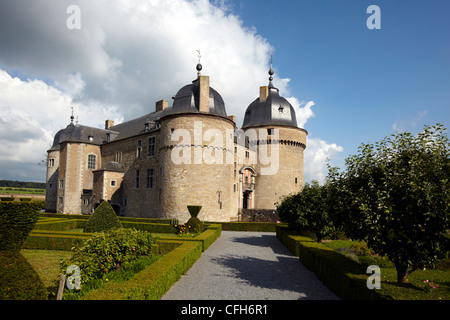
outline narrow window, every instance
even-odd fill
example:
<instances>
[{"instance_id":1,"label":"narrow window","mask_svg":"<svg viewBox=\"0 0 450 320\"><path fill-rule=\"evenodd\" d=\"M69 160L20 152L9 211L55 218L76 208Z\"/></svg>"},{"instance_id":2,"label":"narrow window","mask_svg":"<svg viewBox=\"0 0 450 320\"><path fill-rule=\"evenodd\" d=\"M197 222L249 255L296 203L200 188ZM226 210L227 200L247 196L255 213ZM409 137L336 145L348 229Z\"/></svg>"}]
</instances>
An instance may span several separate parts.
<instances>
[{"instance_id":1,"label":"narrow window","mask_svg":"<svg viewBox=\"0 0 450 320\"><path fill-rule=\"evenodd\" d=\"M96 156L94 155L88 155L88 169L95 169L96 167Z\"/></svg>"},{"instance_id":2,"label":"narrow window","mask_svg":"<svg viewBox=\"0 0 450 320\"><path fill-rule=\"evenodd\" d=\"M59 180L59 188L62 189L64 188L64 180Z\"/></svg>"},{"instance_id":3,"label":"narrow window","mask_svg":"<svg viewBox=\"0 0 450 320\"><path fill-rule=\"evenodd\" d=\"M295 177L295 184L299 183L298 182L297 177Z\"/></svg>"},{"instance_id":4,"label":"narrow window","mask_svg":"<svg viewBox=\"0 0 450 320\"><path fill-rule=\"evenodd\" d=\"M150 137L149 140L148 152L148 156L150 156L150 157L155 155L155 144L156 140L155 137Z\"/></svg>"},{"instance_id":5,"label":"narrow window","mask_svg":"<svg viewBox=\"0 0 450 320\"><path fill-rule=\"evenodd\" d=\"M114 187L116 186L116 180L111 180L111 186Z\"/></svg>"},{"instance_id":6,"label":"narrow window","mask_svg":"<svg viewBox=\"0 0 450 320\"><path fill-rule=\"evenodd\" d=\"M140 181L140 170L136 170L135 181L135 188L139 188L140 183L139 179Z\"/></svg>"},{"instance_id":7,"label":"narrow window","mask_svg":"<svg viewBox=\"0 0 450 320\"><path fill-rule=\"evenodd\" d=\"M147 169L147 188L153 188L154 169Z\"/></svg>"},{"instance_id":8,"label":"narrow window","mask_svg":"<svg viewBox=\"0 0 450 320\"><path fill-rule=\"evenodd\" d=\"M137 158L140 158L142 153L142 142L143 141L139 140L137 142L137 155L136 153Z\"/></svg>"},{"instance_id":9,"label":"narrow window","mask_svg":"<svg viewBox=\"0 0 450 320\"><path fill-rule=\"evenodd\" d=\"M273 128L268 128L267 130L267 134L270 135L274 134L273 133Z\"/></svg>"}]
</instances>

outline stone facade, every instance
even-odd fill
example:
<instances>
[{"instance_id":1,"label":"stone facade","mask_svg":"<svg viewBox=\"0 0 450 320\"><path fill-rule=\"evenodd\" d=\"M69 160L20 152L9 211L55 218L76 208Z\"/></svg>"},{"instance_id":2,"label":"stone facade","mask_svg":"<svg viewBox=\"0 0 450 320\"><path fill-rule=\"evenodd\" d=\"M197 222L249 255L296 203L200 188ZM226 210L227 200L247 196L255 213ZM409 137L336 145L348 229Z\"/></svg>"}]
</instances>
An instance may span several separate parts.
<instances>
[{"instance_id":1,"label":"stone facade","mask_svg":"<svg viewBox=\"0 0 450 320\"><path fill-rule=\"evenodd\" d=\"M199 219L211 221L236 221L244 218L241 212L247 212L245 219L250 216L248 209L254 209L260 212L273 212L276 203L285 195L300 191L303 185L303 152L306 146L307 132L294 124L289 125L270 124L248 126L242 130L237 128L234 116L227 116L222 98L214 89L209 87L209 77L199 75L193 84L183 87L174 98L173 106L169 107L167 100L157 101L154 112L121 124L106 119L104 129L92 128L72 123L66 128L57 133L52 147L48 152L47 189L47 211L90 214L101 201L109 201L119 215L137 217L175 218L184 223L189 217L186 205L202 205ZM271 87L260 87L260 102L270 102Z\"/></svg>"}]
</instances>

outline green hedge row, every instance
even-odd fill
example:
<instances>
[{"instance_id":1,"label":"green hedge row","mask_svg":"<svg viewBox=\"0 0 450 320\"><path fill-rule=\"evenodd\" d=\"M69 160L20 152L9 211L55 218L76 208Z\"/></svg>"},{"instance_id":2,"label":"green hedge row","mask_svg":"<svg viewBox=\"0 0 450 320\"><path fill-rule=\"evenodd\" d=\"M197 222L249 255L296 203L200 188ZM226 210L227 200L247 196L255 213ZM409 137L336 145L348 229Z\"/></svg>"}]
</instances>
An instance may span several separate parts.
<instances>
[{"instance_id":1,"label":"green hedge row","mask_svg":"<svg viewBox=\"0 0 450 320\"><path fill-rule=\"evenodd\" d=\"M273 222L211 222L213 223L222 225L222 230L227 231L246 231L267 232L276 232L276 226L280 224Z\"/></svg>"},{"instance_id":2,"label":"green hedge row","mask_svg":"<svg viewBox=\"0 0 450 320\"><path fill-rule=\"evenodd\" d=\"M393 299L383 294L376 290L371 290L367 288L366 280L369 276L366 272L366 268L358 263L346 257L330 248L307 237L297 235L286 226L277 226L277 236L290 251L298 256L301 263L310 270L331 290L342 299L363 300Z\"/></svg>"},{"instance_id":3,"label":"green hedge row","mask_svg":"<svg viewBox=\"0 0 450 320\"><path fill-rule=\"evenodd\" d=\"M140 272L124 283L111 283L106 285L102 288L88 294L82 299L87 300L121 300L125 299L132 300L159 300L170 288L198 259L202 253L202 245L198 242L189 242L181 241L179 246L145 269Z\"/></svg>"}]
</instances>

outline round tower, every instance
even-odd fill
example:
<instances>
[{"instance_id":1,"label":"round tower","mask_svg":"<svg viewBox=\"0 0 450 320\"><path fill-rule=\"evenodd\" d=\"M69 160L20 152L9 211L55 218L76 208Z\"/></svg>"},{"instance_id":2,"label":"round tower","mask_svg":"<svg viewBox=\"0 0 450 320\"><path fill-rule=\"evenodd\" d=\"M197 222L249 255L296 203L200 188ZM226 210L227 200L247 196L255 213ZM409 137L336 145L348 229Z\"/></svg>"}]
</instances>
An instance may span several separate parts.
<instances>
[{"instance_id":1,"label":"round tower","mask_svg":"<svg viewBox=\"0 0 450 320\"><path fill-rule=\"evenodd\" d=\"M276 205L284 196L301 191L303 187L304 167L304 151L306 147L307 131L298 127L294 108L285 98L279 95L279 91L272 83L274 72L271 65L269 72L269 85L260 87L260 95L248 107L245 113L242 129L249 138L249 144L256 146L256 162L255 166L256 174L254 189L254 209L275 209Z\"/></svg>"},{"instance_id":2,"label":"round tower","mask_svg":"<svg viewBox=\"0 0 450 320\"><path fill-rule=\"evenodd\" d=\"M229 221L231 216L237 214L237 205L235 201L230 201L233 194L233 185L232 180L234 167L233 162L227 161L227 156L233 153L233 134L235 126L234 121L227 116L223 99L218 92L209 86L209 77L200 75L202 67L197 65L198 76L196 80L180 89L174 97L173 106L165 109L160 119L162 143L160 150L161 177L159 210L166 217L179 219L183 224L189 217L186 205L202 205L199 218L211 221Z\"/></svg>"}]
</instances>

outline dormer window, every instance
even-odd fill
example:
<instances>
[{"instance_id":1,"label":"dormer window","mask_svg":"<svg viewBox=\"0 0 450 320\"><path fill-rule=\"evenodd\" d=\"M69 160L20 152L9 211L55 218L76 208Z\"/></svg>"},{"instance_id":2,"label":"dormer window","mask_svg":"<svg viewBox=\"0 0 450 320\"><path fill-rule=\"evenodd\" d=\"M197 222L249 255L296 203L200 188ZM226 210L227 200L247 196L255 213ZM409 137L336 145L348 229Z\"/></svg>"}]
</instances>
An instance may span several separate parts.
<instances>
[{"instance_id":1,"label":"dormer window","mask_svg":"<svg viewBox=\"0 0 450 320\"><path fill-rule=\"evenodd\" d=\"M94 137L92 133L91 132L88 136L88 139L91 143L94 139Z\"/></svg>"},{"instance_id":2,"label":"dormer window","mask_svg":"<svg viewBox=\"0 0 450 320\"><path fill-rule=\"evenodd\" d=\"M110 133L107 133L106 136L106 142L110 142L111 140Z\"/></svg>"},{"instance_id":3,"label":"dormer window","mask_svg":"<svg viewBox=\"0 0 450 320\"><path fill-rule=\"evenodd\" d=\"M279 105L281 106L278 108L279 113L282 114L284 109L283 106Z\"/></svg>"},{"instance_id":4,"label":"dormer window","mask_svg":"<svg viewBox=\"0 0 450 320\"><path fill-rule=\"evenodd\" d=\"M145 131L149 131L150 127L149 123L147 123L149 122L145 123Z\"/></svg>"}]
</instances>

